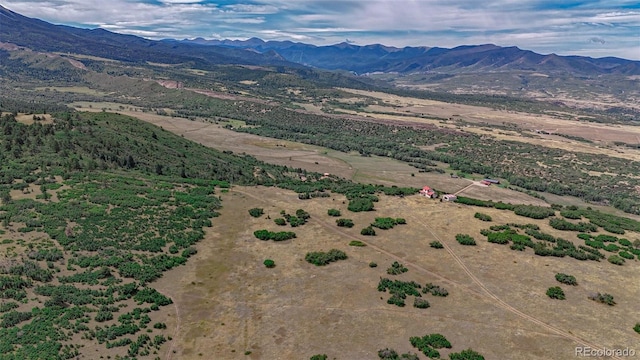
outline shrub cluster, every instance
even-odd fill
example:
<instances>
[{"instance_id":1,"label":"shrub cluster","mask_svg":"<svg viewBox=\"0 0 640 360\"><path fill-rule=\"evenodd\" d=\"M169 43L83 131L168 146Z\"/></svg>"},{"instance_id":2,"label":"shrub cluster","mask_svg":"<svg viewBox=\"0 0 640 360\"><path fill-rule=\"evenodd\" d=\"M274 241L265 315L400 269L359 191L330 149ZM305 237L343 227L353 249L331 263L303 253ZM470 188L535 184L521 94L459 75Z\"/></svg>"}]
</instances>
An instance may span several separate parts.
<instances>
[{"instance_id":1,"label":"shrub cluster","mask_svg":"<svg viewBox=\"0 0 640 360\"><path fill-rule=\"evenodd\" d=\"M591 300L609 305L610 306L614 306L616 303L613 296L607 293L603 294L598 292L598 293L590 295L587 297Z\"/></svg>"},{"instance_id":2,"label":"shrub cluster","mask_svg":"<svg viewBox=\"0 0 640 360\"><path fill-rule=\"evenodd\" d=\"M330 216L337 217L341 216L341 212L337 209L333 209L333 208L328 210L328 215Z\"/></svg>"},{"instance_id":3,"label":"shrub cluster","mask_svg":"<svg viewBox=\"0 0 640 360\"><path fill-rule=\"evenodd\" d=\"M365 247L367 245L361 241L355 240L352 241L350 241L349 246L361 247Z\"/></svg>"},{"instance_id":4,"label":"shrub cluster","mask_svg":"<svg viewBox=\"0 0 640 360\"><path fill-rule=\"evenodd\" d=\"M560 218L554 218L549 220L549 225L554 228L558 230L569 231L575 231L584 233L589 232L595 232L598 230L598 226L592 223L580 222L576 224L572 223Z\"/></svg>"},{"instance_id":5,"label":"shrub cluster","mask_svg":"<svg viewBox=\"0 0 640 360\"><path fill-rule=\"evenodd\" d=\"M248 210L250 215L253 217L257 218L263 215L264 213L263 209L261 208L253 208L249 210Z\"/></svg>"},{"instance_id":6,"label":"shrub cluster","mask_svg":"<svg viewBox=\"0 0 640 360\"><path fill-rule=\"evenodd\" d=\"M255 237L261 240L268 241L266 240L281 241L289 240L297 237L294 232L274 232L262 229L264 230L258 230L253 233Z\"/></svg>"},{"instance_id":7,"label":"shrub cluster","mask_svg":"<svg viewBox=\"0 0 640 360\"><path fill-rule=\"evenodd\" d=\"M468 349L464 350L459 353L453 353L449 354L449 359L452 360L485 360L484 356L483 356L479 353L471 349Z\"/></svg>"},{"instance_id":8,"label":"shrub cluster","mask_svg":"<svg viewBox=\"0 0 640 360\"><path fill-rule=\"evenodd\" d=\"M409 270L404 265L399 263L396 260L387 270L387 274L392 275L398 275L406 272Z\"/></svg>"},{"instance_id":9,"label":"shrub cluster","mask_svg":"<svg viewBox=\"0 0 640 360\"><path fill-rule=\"evenodd\" d=\"M404 307L405 303L404 301L408 295L417 297L421 297L421 293L417 290L422 287L414 281L406 282L397 280L393 281L386 278L382 278L379 283L377 289L381 292L387 292L387 289L391 295L391 296L387 301L388 304L396 305L400 307Z\"/></svg>"},{"instance_id":10,"label":"shrub cluster","mask_svg":"<svg viewBox=\"0 0 640 360\"><path fill-rule=\"evenodd\" d=\"M310 252L306 254L305 259L308 262L317 266L323 266L336 261L340 260L344 260L348 258L346 254L342 250L332 249L327 252Z\"/></svg>"},{"instance_id":11,"label":"shrub cluster","mask_svg":"<svg viewBox=\"0 0 640 360\"><path fill-rule=\"evenodd\" d=\"M429 308L430 306L429 302L425 299L416 297L414 300L414 304L413 305L414 307L422 309Z\"/></svg>"},{"instance_id":12,"label":"shrub cluster","mask_svg":"<svg viewBox=\"0 0 640 360\"><path fill-rule=\"evenodd\" d=\"M555 275L555 279L559 282L568 285L576 286L577 284L578 286L576 278L574 276L562 273L558 273Z\"/></svg>"},{"instance_id":13,"label":"shrub cluster","mask_svg":"<svg viewBox=\"0 0 640 360\"><path fill-rule=\"evenodd\" d=\"M546 295L553 299L563 300L566 298L564 293L562 289L559 287L551 287L547 290Z\"/></svg>"},{"instance_id":14,"label":"shrub cluster","mask_svg":"<svg viewBox=\"0 0 640 360\"><path fill-rule=\"evenodd\" d=\"M488 222L492 221L492 219L490 215L478 212L476 212L474 216L476 218L482 221L484 221Z\"/></svg>"},{"instance_id":15,"label":"shrub cluster","mask_svg":"<svg viewBox=\"0 0 640 360\"><path fill-rule=\"evenodd\" d=\"M374 207L373 201L371 198L365 197L359 197L361 198L356 198L349 201L348 208L348 210L354 212L373 211Z\"/></svg>"},{"instance_id":16,"label":"shrub cluster","mask_svg":"<svg viewBox=\"0 0 640 360\"><path fill-rule=\"evenodd\" d=\"M441 249L444 248L443 244L441 242L437 241L433 241L430 243L430 247L437 249Z\"/></svg>"},{"instance_id":17,"label":"shrub cluster","mask_svg":"<svg viewBox=\"0 0 640 360\"><path fill-rule=\"evenodd\" d=\"M476 245L476 243L474 239L470 235L464 234L457 234L455 237L457 242L461 244L462 245Z\"/></svg>"},{"instance_id":18,"label":"shrub cluster","mask_svg":"<svg viewBox=\"0 0 640 360\"><path fill-rule=\"evenodd\" d=\"M623 265L625 262L625 260L621 257L617 255L610 255L607 260L611 263L617 265Z\"/></svg>"},{"instance_id":19,"label":"shrub cluster","mask_svg":"<svg viewBox=\"0 0 640 360\"><path fill-rule=\"evenodd\" d=\"M354 225L353 220L349 219L341 218L342 219L337 219L336 222L337 226L342 227L352 228Z\"/></svg>"},{"instance_id":20,"label":"shrub cluster","mask_svg":"<svg viewBox=\"0 0 640 360\"><path fill-rule=\"evenodd\" d=\"M368 227L362 229L361 231L361 235L368 236L375 236L376 234L376 233L372 226L368 226Z\"/></svg>"},{"instance_id":21,"label":"shrub cluster","mask_svg":"<svg viewBox=\"0 0 640 360\"><path fill-rule=\"evenodd\" d=\"M372 226L381 229L385 230L393 228L396 225L402 224L406 224L406 220L402 218L401 218L379 217L374 219L376 220L370 225Z\"/></svg>"},{"instance_id":22,"label":"shrub cluster","mask_svg":"<svg viewBox=\"0 0 640 360\"><path fill-rule=\"evenodd\" d=\"M283 210L280 213L283 217L285 221L291 225L291 227L297 227L303 225L307 222L311 215L302 209L297 209L295 215L291 215L287 213ZM275 224L282 225L282 221L278 220Z\"/></svg>"},{"instance_id":23,"label":"shrub cluster","mask_svg":"<svg viewBox=\"0 0 640 360\"><path fill-rule=\"evenodd\" d=\"M427 283L422 290L423 293L430 293L434 296L445 297L449 295L448 291L444 288L440 286L432 284L433 283Z\"/></svg>"},{"instance_id":24,"label":"shrub cluster","mask_svg":"<svg viewBox=\"0 0 640 360\"><path fill-rule=\"evenodd\" d=\"M427 357L432 358L440 358L440 353L436 349L448 348L452 348L451 344L443 335L439 334L431 334L420 337L411 337L410 340L411 345L424 353Z\"/></svg>"}]
</instances>

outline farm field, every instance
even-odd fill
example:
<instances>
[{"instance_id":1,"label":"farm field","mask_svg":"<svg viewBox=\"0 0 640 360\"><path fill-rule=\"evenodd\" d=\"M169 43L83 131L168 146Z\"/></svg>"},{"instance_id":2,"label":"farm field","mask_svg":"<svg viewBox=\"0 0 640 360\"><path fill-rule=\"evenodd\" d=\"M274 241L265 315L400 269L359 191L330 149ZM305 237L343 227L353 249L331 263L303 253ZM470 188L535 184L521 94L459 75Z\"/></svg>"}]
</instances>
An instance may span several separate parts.
<instances>
[{"instance_id":1,"label":"farm field","mask_svg":"<svg viewBox=\"0 0 640 360\"><path fill-rule=\"evenodd\" d=\"M619 267L609 263L536 256L529 250L524 252L512 251L506 246L488 243L479 232L490 225L509 223L537 223L543 232L571 239L576 233L554 230L543 220L533 220L503 210L482 209L495 220L489 224L472 218L478 208L432 200L416 196L400 198L382 196L373 213L354 213L347 211L343 196L334 194L329 198L300 201L294 192L262 187L234 187L222 196L224 207L217 223L198 246L198 253L181 271L171 271L153 285L174 300L174 311L165 322L176 324L174 340L167 350L166 358L187 359L212 356L218 359L236 359L246 352L251 359L304 358L324 353L331 358L372 359L380 348L390 347L400 352L415 352L407 338L432 333L444 334L453 344L452 352L472 348L490 359L572 359L579 343L618 348L637 344L637 335L632 330L633 322L627 315L636 312L640 286L627 280L639 267L637 259ZM376 291L377 282L383 277L421 283L432 282L449 290L448 297L425 297L431 304L431 308L398 307L387 303L388 294ZM260 241L252 233L260 229L279 230L273 221L282 210L291 213L300 208L312 215L307 225L281 229L296 232L297 238L282 242ZM306 252L340 249L348 255L348 259L320 267L304 262ZM378 217L405 217L407 224L388 230L378 230L375 237L361 236L358 231ZM560 284L553 277L558 272L575 275L580 285L573 287L563 286L568 300L553 300L545 295L546 288ZM339 228L326 212L334 207L356 224L352 229ZM614 294L617 305L612 307L590 301L587 296L596 291ZM461 246L453 237L461 230L476 238L477 246ZM399 276L388 276L385 271L395 260L403 264L410 270ZM259 218L249 217L248 208L263 207L264 215ZM435 240L442 241L446 249L433 249L428 244ZM262 264L265 259L274 259L276 266L270 270ZM348 246L354 239L369 245L362 247ZM379 264L376 268L369 267L370 261Z\"/></svg>"}]
</instances>

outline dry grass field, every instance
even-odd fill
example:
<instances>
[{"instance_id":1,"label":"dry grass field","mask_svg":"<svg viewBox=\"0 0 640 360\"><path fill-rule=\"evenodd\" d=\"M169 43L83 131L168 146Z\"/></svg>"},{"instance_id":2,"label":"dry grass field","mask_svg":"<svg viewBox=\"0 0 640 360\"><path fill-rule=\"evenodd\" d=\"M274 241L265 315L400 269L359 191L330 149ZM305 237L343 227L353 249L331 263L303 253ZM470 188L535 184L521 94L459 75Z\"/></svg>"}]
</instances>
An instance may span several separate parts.
<instances>
[{"instance_id":1,"label":"dry grass field","mask_svg":"<svg viewBox=\"0 0 640 360\"><path fill-rule=\"evenodd\" d=\"M582 137L594 141L606 143L617 141L633 144L640 143L640 130L637 126L602 124L577 120L577 115L565 113L555 117L549 115L533 114L493 109L486 107L447 103L430 100L404 97L378 92L348 89L340 89L358 95L369 96L380 100L391 107L384 107L376 106L369 109L373 112L393 112L404 115L399 119L419 122L432 120L410 117L410 115L431 116L442 118L447 118L461 119L473 123L484 123L500 125L507 123L516 124L522 129L531 131L538 130L543 130L553 133L559 133ZM570 141L564 138L565 143Z\"/></svg>"},{"instance_id":2,"label":"dry grass field","mask_svg":"<svg viewBox=\"0 0 640 360\"><path fill-rule=\"evenodd\" d=\"M585 345L612 348L637 347L638 335L631 329L637 320L640 287L636 281L629 281L638 270L637 260L618 267L606 262L582 262L569 258L551 258L534 256L531 251L515 252L505 246L488 243L478 232L489 225L514 222L538 224L544 232L574 240L575 233L559 232L549 228L546 221L524 218L507 211L484 209L495 221L486 223L473 218L476 208L414 196L403 198L382 197L373 213L349 213L342 196L300 201L294 192L264 187L246 188L237 187L222 195L224 208L204 240L198 244L198 252L185 267L169 272L153 285L174 299L175 305L166 319L174 340L164 347L164 359L307 359L314 354L325 353L332 359L374 359L379 348L391 347L400 352L413 351L408 337L442 333L453 343L453 352L472 347L489 359L573 359L576 346ZM432 282L446 288L451 295L443 298L425 295L432 307L418 310L409 303L403 308L387 304L388 293L377 292L376 286L381 276L422 283ZM318 268L303 260L307 252L333 249L344 250L350 258ZM375 237L360 236L359 231L379 216L404 217L408 223L389 230L378 230ZM312 214L308 224L294 228L279 227L272 222L282 209L292 214L298 207ZM297 239L282 242L262 241L255 238L252 232L259 229L296 231ZM328 208L338 208L344 217L353 219L356 225L351 229L339 228L327 213ZM606 292L614 295L618 305L611 307L586 299L591 292ZM558 272L573 274L580 285L573 287L558 284L553 277ZM557 285L565 290L567 301L552 300L545 295L546 288ZM385 269L398 260L410 269L407 273L395 277L386 274ZM454 240L455 233L467 233L476 238L478 246L462 246ZM264 208L265 215L257 219L250 217L247 210L254 207ZM268 270L262 263L267 258L274 259L276 267ZM428 244L439 239L446 249L433 249ZM353 239L369 244L365 247L348 246ZM378 263L376 268L368 267L371 261Z\"/></svg>"}]
</instances>

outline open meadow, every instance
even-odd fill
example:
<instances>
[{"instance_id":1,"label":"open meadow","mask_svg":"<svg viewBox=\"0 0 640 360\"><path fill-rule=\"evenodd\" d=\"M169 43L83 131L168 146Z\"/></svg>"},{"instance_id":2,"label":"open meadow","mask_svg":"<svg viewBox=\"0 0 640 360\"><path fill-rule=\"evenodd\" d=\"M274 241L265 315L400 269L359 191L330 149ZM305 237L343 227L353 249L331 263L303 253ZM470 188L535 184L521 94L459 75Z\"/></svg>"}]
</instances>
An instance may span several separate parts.
<instances>
[{"instance_id":1,"label":"open meadow","mask_svg":"<svg viewBox=\"0 0 640 360\"><path fill-rule=\"evenodd\" d=\"M636 313L640 286L629 278L638 271L639 261L629 261L623 266L602 262L535 256L530 248L523 252L510 250L508 246L488 243L479 231L493 225L511 223L540 225L541 231L578 242L575 233L551 229L546 220L533 220L502 210L481 210L494 218L488 223L473 218L478 208L413 196L402 198L382 196L374 212L351 213L347 210L344 196L333 194L328 198L302 201L291 191L260 187L235 187L222 196L224 206L212 229L198 246L198 254L182 269L169 272L154 285L173 299L175 307L165 322L174 326L174 341L167 350L166 359L236 359L245 354L251 359L304 358L324 353L331 359L374 359L378 350L389 347L401 352L419 352L409 344L409 337L437 333L443 334L454 345L451 350L440 350L444 354L472 348L490 359L573 359L576 346L585 345L612 348L634 347L638 341L629 314ZM432 306L426 309L414 308L408 298L406 308L388 304L389 294L375 289L381 278L416 282L423 285L431 282L448 290L448 297L422 295ZM361 236L360 229L373 222L375 217L404 217L407 223L388 230L376 230L376 236ZM323 266L315 266L305 261L306 252L343 250L349 258ZM295 228L275 225L281 211L293 213L301 208L311 215L307 224ZM279 242L257 240L253 232L260 229L294 231L296 239ZM326 211L335 208L356 224L353 228L340 228ZM588 295L595 292L614 294L617 305L612 307L589 300ZM562 285L567 300L554 300L544 295L548 287ZM571 274L577 278L578 286L564 286L553 279L556 273ZM477 246L463 246L456 242L455 235L461 232L474 236ZM395 260L407 267L409 272L389 276L385 271ZM247 211L255 207L264 208L264 216L252 218ZM430 248L431 241L441 241L445 249ZM265 259L273 259L276 267L268 268L262 264ZM359 241L367 246L348 246L351 241Z\"/></svg>"}]
</instances>

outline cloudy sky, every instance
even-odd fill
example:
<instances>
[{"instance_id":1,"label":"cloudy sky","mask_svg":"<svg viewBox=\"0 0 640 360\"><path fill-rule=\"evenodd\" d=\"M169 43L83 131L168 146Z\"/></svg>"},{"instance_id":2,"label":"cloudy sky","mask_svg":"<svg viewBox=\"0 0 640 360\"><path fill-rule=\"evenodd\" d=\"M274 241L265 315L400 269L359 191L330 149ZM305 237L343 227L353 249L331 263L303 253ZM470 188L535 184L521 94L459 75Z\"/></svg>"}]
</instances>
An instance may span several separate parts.
<instances>
[{"instance_id":1,"label":"cloudy sky","mask_svg":"<svg viewBox=\"0 0 640 360\"><path fill-rule=\"evenodd\" d=\"M257 37L267 40L290 40L322 45L348 41L361 45L375 43L396 46L430 46L453 47L458 45L492 43L503 46L516 46L542 53L571 54L597 57L612 56L640 60L640 1L636 0L423 0L278 0L268 1L218 0L47 0L43 1L23 0L3 0L1 5L26 16L39 18L53 23L92 28L99 27L116 32L132 34L154 39L171 38L243 39Z\"/></svg>"}]
</instances>

